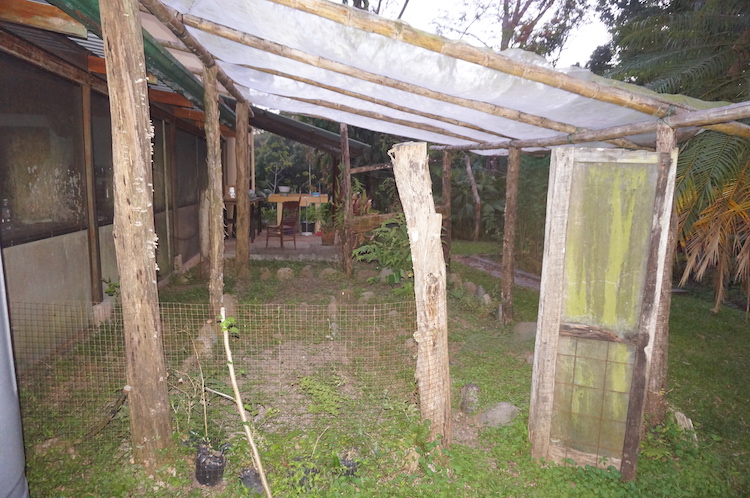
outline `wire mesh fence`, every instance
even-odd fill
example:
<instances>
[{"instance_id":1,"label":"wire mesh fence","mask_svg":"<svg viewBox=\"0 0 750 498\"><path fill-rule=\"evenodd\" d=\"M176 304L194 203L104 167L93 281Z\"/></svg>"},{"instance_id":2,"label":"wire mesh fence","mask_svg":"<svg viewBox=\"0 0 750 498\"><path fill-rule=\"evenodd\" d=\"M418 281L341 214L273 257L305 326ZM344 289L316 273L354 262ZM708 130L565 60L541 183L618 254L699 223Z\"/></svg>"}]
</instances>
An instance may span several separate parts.
<instances>
[{"instance_id":1,"label":"wire mesh fence","mask_svg":"<svg viewBox=\"0 0 750 498\"><path fill-rule=\"evenodd\" d=\"M243 401L252 416L269 432L303 429L321 415L342 421L348 417L364 418L381 407L384 399L408 401L413 395L416 346L411 338L415 327L415 306L413 300L398 303L306 305L236 305L229 312L237 327L228 335ZM11 316L26 443L32 445L55 438L76 439L90 434L103 420L107 422L126 381L122 313L117 305L57 304L12 303ZM221 327L206 305L161 303L160 308L165 356L169 375L170 395L176 430L185 431L198 425L207 396L217 399L231 396ZM107 430L128 430L126 408L110 421ZM234 409L231 403L224 403L226 412Z\"/></svg>"}]
</instances>

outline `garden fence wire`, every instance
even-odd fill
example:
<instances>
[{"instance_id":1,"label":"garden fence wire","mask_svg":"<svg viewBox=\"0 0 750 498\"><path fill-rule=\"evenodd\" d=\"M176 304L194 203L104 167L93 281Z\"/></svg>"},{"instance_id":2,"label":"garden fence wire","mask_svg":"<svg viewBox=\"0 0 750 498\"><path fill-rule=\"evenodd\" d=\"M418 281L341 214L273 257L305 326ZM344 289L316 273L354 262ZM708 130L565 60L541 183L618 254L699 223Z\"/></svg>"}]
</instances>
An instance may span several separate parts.
<instances>
[{"instance_id":1,"label":"garden fence wire","mask_svg":"<svg viewBox=\"0 0 750 498\"><path fill-rule=\"evenodd\" d=\"M417 317L413 300L396 303L372 304L288 305L238 305L227 314L235 319L237 329L228 335L242 399L255 424L266 432L302 430L315 424L320 416L341 424L354 417L361 423L382 408L385 402L406 403L413 401L416 348L412 338ZM122 312L115 302L102 305L11 303L11 317L26 447L57 439L76 440L89 436L106 422L106 430L128 432L127 404L115 414L116 403L126 383ZM175 432L201 432L205 422L203 406L211 406L215 420L236 415L228 374L221 327L206 305L161 303L160 308L165 357L169 375L169 391Z\"/></svg>"}]
</instances>

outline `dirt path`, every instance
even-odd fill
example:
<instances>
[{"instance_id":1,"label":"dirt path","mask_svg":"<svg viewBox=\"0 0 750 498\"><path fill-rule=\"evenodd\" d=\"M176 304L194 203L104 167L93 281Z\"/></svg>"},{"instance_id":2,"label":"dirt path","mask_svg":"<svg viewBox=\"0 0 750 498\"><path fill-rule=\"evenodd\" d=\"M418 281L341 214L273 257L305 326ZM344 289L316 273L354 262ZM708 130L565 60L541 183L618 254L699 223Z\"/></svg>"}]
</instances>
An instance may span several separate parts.
<instances>
[{"instance_id":1,"label":"dirt path","mask_svg":"<svg viewBox=\"0 0 750 498\"><path fill-rule=\"evenodd\" d=\"M485 256L479 255L456 255L451 258L461 263L483 271L497 278L501 278L502 267L501 264ZM516 285L537 290L540 290L540 276L536 275L520 270L515 270L514 280Z\"/></svg>"}]
</instances>

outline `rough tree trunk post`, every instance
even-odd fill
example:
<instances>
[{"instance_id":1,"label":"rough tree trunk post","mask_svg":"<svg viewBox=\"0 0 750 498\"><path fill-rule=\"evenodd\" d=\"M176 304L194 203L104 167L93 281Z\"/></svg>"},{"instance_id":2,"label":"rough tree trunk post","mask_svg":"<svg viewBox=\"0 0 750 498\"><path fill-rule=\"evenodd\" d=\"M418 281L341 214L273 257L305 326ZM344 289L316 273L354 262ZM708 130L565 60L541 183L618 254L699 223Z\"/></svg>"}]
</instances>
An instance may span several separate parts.
<instances>
[{"instance_id":1,"label":"rough tree trunk post","mask_svg":"<svg viewBox=\"0 0 750 498\"><path fill-rule=\"evenodd\" d=\"M443 217L442 223L444 239L443 248L444 259L447 267L450 267L451 239L452 235L451 230L451 212L452 208L451 203L451 155L449 151L443 151L442 178Z\"/></svg>"},{"instance_id":2,"label":"rough tree trunk post","mask_svg":"<svg viewBox=\"0 0 750 498\"><path fill-rule=\"evenodd\" d=\"M442 434L442 447L448 447L451 441L451 398L447 334L446 273L441 246L441 230L442 216L435 211L425 143L404 143L395 145L389 153L393 161L395 177L407 224L414 269L414 283L417 312L417 329L413 337L418 345L416 376L419 390L421 414L423 418L431 421L431 438Z\"/></svg>"},{"instance_id":3,"label":"rough tree trunk post","mask_svg":"<svg viewBox=\"0 0 750 498\"><path fill-rule=\"evenodd\" d=\"M470 157L466 153L465 160L467 175L470 183L475 204L474 209L474 218L475 224L474 228L473 241L478 241L481 227L481 200L478 191L475 178L471 166Z\"/></svg>"},{"instance_id":4,"label":"rough tree trunk post","mask_svg":"<svg viewBox=\"0 0 750 498\"><path fill-rule=\"evenodd\" d=\"M251 189L256 192L256 178L255 180L256 172L255 156L254 135L254 127L249 127L249 134L250 158L250 170L251 179L250 177L251 185Z\"/></svg>"},{"instance_id":5,"label":"rough tree trunk post","mask_svg":"<svg viewBox=\"0 0 750 498\"><path fill-rule=\"evenodd\" d=\"M352 216L351 181L351 170L348 131L348 127L345 123L341 123L340 128L343 170L343 177L341 187L342 202L341 206L344 210L343 217L343 224L341 232L342 244L342 264L346 275L351 277L353 274L352 254L353 250L352 244L353 238L349 228L349 223Z\"/></svg>"},{"instance_id":6,"label":"rough tree trunk post","mask_svg":"<svg viewBox=\"0 0 750 498\"><path fill-rule=\"evenodd\" d=\"M249 258L250 234L250 206L248 190L250 184L248 172L248 144L249 110L247 102L238 102L236 109L236 145L235 149L237 170L236 194L237 198L237 227L235 264L237 271L241 274L245 274L248 269L247 265Z\"/></svg>"},{"instance_id":7,"label":"rough tree trunk post","mask_svg":"<svg viewBox=\"0 0 750 498\"><path fill-rule=\"evenodd\" d=\"M167 389L167 373L164 358L157 286L155 252L157 239L154 228L151 147L153 132L149 117L146 72L138 2L134 0L111 0L100 4L103 36L112 123L114 198L114 240L119 273L124 327L127 383L132 387L128 400L133 454L135 461L152 470L157 466L158 451L170 445L172 433L170 406Z\"/></svg>"},{"instance_id":8,"label":"rough tree trunk post","mask_svg":"<svg viewBox=\"0 0 750 498\"><path fill-rule=\"evenodd\" d=\"M650 370L647 385L645 413L645 421L647 425L652 426L662 424L666 416L666 405L665 396L667 383L669 320L671 305L672 273L677 240L677 214L673 205L671 213L669 231L663 275L661 284L659 306L657 317L656 331L652 348ZM657 130L657 152L670 154L676 147L676 142L674 130L668 126L661 124Z\"/></svg>"},{"instance_id":9,"label":"rough tree trunk post","mask_svg":"<svg viewBox=\"0 0 750 498\"><path fill-rule=\"evenodd\" d=\"M517 221L518 193L518 186L521 157L520 149L510 147L506 185L506 200L505 204L502 261L501 297L502 309L502 319L504 324L509 324L513 319L513 303L515 234Z\"/></svg>"},{"instance_id":10,"label":"rough tree trunk post","mask_svg":"<svg viewBox=\"0 0 750 498\"><path fill-rule=\"evenodd\" d=\"M205 128L207 147L208 184L207 189L208 212L209 252L209 301L213 317L218 317L223 303L224 284L223 277L224 243L223 206L223 195L221 153L217 79L217 69L215 65L210 67L204 67L203 85L204 83Z\"/></svg>"}]
</instances>

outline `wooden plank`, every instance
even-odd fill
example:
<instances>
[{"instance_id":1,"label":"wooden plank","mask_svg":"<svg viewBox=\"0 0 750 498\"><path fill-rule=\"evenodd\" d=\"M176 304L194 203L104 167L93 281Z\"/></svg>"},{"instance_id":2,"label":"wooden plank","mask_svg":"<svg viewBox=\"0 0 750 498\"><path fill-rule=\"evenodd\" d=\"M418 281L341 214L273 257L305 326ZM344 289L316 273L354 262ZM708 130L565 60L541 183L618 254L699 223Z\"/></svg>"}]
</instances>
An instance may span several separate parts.
<instances>
[{"instance_id":1,"label":"wooden plank","mask_svg":"<svg viewBox=\"0 0 750 498\"><path fill-rule=\"evenodd\" d=\"M441 444L445 449L451 443L451 385L449 368L447 332L446 277L441 245L441 228L442 218L435 210L427 153L426 143L402 143L394 146L389 153L393 159L394 171L408 229L410 246L414 268L414 285L417 313L417 327L414 338L418 346L416 375L420 399L421 418L431 421L430 433L432 439L442 434Z\"/></svg>"},{"instance_id":2,"label":"wooden plank","mask_svg":"<svg viewBox=\"0 0 750 498\"><path fill-rule=\"evenodd\" d=\"M451 171L451 157L450 152L444 150L442 158L442 205L439 210L444 219L442 223L444 239L443 242L443 253L445 261L447 267L450 267L451 259L450 260L451 250L452 227L451 218L451 182L452 178Z\"/></svg>"},{"instance_id":3,"label":"wooden plank","mask_svg":"<svg viewBox=\"0 0 750 498\"><path fill-rule=\"evenodd\" d=\"M5 0L0 6L0 20L33 27L70 36L87 39L87 30L85 26L58 8L51 5L37 3L26 0Z\"/></svg>"},{"instance_id":4,"label":"wooden plank","mask_svg":"<svg viewBox=\"0 0 750 498\"><path fill-rule=\"evenodd\" d=\"M236 157L238 201L236 245L235 268L240 275L246 278L248 268L250 241L250 200L247 191L250 184L249 180L248 147L249 110L247 102L238 102L236 109L236 127L237 133L234 152Z\"/></svg>"},{"instance_id":5,"label":"wooden plank","mask_svg":"<svg viewBox=\"0 0 750 498\"><path fill-rule=\"evenodd\" d=\"M533 458L548 458L550 443L551 420L554 396L554 384L561 317L563 306L563 292L565 249L569 211L569 203L575 148L561 148L553 151L552 156L549 182L550 188L546 216L545 243L540 291L540 299L535 346L529 420L529 437L531 444L531 454Z\"/></svg>"},{"instance_id":6,"label":"wooden plank","mask_svg":"<svg viewBox=\"0 0 750 498\"><path fill-rule=\"evenodd\" d=\"M184 108L192 108L194 104L178 93L170 92L149 88L149 100L152 102L156 102Z\"/></svg>"},{"instance_id":7,"label":"wooden plank","mask_svg":"<svg viewBox=\"0 0 750 498\"><path fill-rule=\"evenodd\" d=\"M87 64L89 72L93 73L106 75L106 63L105 59L93 55L89 55Z\"/></svg>"}]
</instances>

